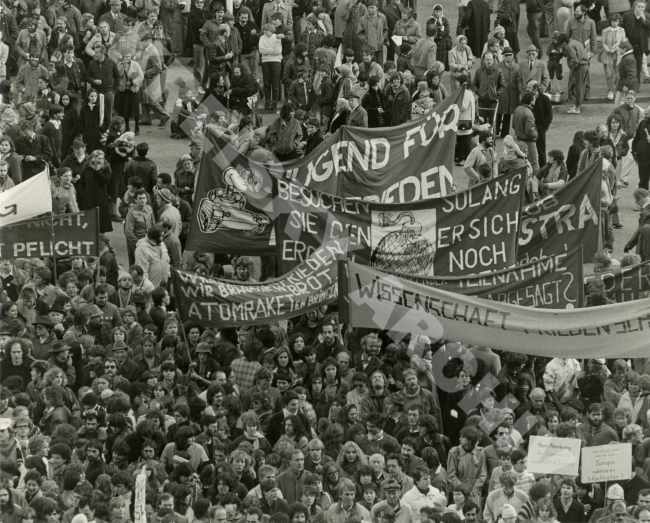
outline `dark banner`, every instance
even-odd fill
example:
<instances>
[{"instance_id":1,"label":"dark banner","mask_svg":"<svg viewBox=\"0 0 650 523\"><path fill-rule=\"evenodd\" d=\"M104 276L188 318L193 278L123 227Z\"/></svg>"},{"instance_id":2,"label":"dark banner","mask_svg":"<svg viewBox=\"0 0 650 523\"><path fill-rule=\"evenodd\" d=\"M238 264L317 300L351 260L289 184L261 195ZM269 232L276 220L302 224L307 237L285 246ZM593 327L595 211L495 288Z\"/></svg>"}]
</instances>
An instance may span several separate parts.
<instances>
[{"instance_id":1,"label":"dark banner","mask_svg":"<svg viewBox=\"0 0 650 523\"><path fill-rule=\"evenodd\" d=\"M276 215L272 193L274 180L290 180L293 185L326 194L391 203L417 201L451 194L453 190L453 159L459 110L456 97L452 97L427 115L399 126L375 129L344 127L328 137L313 151L303 158L291 162L262 165L241 155L228 137L214 126L208 126L196 188L194 212L186 248L193 250L238 254L266 254L273 241L271 237L272 225Z\"/></svg>"},{"instance_id":2,"label":"dark banner","mask_svg":"<svg viewBox=\"0 0 650 523\"><path fill-rule=\"evenodd\" d=\"M525 207L522 211L518 253L519 261L524 262L566 251L582 243L584 260L591 261L599 246L600 205L601 195L602 163L598 160L557 192Z\"/></svg>"},{"instance_id":3,"label":"dark banner","mask_svg":"<svg viewBox=\"0 0 650 523\"><path fill-rule=\"evenodd\" d=\"M216 327L264 324L301 315L311 309L336 301L338 294L337 267L337 258L345 258L347 247L344 242L332 241L315 250L310 257L282 277L260 283L239 282L232 280L213 279L198 276L194 273L183 271L173 271L172 278L181 318Z\"/></svg>"},{"instance_id":4,"label":"dark banner","mask_svg":"<svg viewBox=\"0 0 650 523\"><path fill-rule=\"evenodd\" d=\"M646 298L650 297L650 262L645 262L640 264L624 268L616 273L604 273L600 275L587 278L585 282L585 294L589 289L589 285L592 280L599 279L603 281L605 293L608 299L614 302L623 302Z\"/></svg>"},{"instance_id":5,"label":"dark banner","mask_svg":"<svg viewBox=\"0 0 650 523\"><path fill-rule=\"evenodd\" d=\"M204 147L197 182L192 216L186 249L202 251L239 254L268 254L272 227L272 176L265 166L249 160L238 152L229 138L225 136L214 126L207 126Z\"/></svg>"},{"instance_id":6,"label":"dark banner","mask_svg":"<svg viewBox=\"0 0 650 523\"><path fill-rule=\"evenodd\" d=\"M4 227L0 236L0 259L13 258L37 258L53 256L59 257L78 256L98 256L99 221L96 209L76 213L56 215L53 220L49 217L30 220Z\"/></svg>"},{"instance_id":7,"label":"dark banner","mask_svg":"<svg viewBox=\"0 0 650 523\"><path fill-rule=\"evenodd\" d=\"M451 196L404 204L382 204L360 200L331 197L285 181L278 181L276 236L281 271L286 270L305 259L315 248L333 238L347 238L354 261L372 265L379 269L414 276L460 275L499 269L515 265L519 219L524 186L524 175L519 172L493 179Z\"/></svg>"},{"instance_id":8,"label":"dark banner","mask_svg":"<svg viewBox=\"0 0 650 523\"><path fill-rule=\"evenodd\" d=\"M523 306L562 309L583 306L583 268L582 251L579 247L569 252L565 252L499 271L460 277L444 277L425 278L409 277L409 279L448 291L468 295L476 296Z\"/></svg>"},{"instance_id":9,"label":"dark banner","mask_svg":"<svg viewBox=\"0 0 650 523\"><path fill-rule=\"evenodd\" d=\"M302 159L282 164L285 178L295 183L323 193L360 197L368 200L386 203L402 203L449 195L454 192L453 167L456 132L460 111L458 104L462 98L460 91L451 96L432 111L420 118L398 126L379 128L342 127Z\"/></svg>"}]
</instances>

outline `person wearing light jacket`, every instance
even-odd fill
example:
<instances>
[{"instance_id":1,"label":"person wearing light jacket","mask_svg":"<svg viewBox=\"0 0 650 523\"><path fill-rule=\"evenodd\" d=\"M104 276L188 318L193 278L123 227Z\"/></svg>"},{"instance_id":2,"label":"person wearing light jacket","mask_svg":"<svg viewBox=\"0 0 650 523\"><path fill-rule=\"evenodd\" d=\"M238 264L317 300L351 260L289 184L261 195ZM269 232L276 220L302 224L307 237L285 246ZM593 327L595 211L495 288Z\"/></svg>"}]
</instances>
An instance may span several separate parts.
<instances>
[{"instance_id":1,"label":"person wearing light jacket","mask_svg":"<svg viewBox=\"0 0 650 523\"><path fill-rule=\"evenodd\" d=\"M135 263L143 268L145 276L157 287L168 280L171 274L170 267L170 259L162 237L163 230L160 225L155 225L147 231L147 236L137 241L135 252Z\"/></svg>"},{"instance_id":2,"label":"person wearing light jacket","mask_svg":"<svg viewBox=\"0 0 650 523\"><path fill-rule=\"evenodd\" d=\"M282 42L283 34L274 34L274 27L270 24L263 25L263 33L259 39L258 45L261 59L264 90L265 109L274 111L279 100L280 96L281 67L282 57Z\"/></svg>"}]
</instances>

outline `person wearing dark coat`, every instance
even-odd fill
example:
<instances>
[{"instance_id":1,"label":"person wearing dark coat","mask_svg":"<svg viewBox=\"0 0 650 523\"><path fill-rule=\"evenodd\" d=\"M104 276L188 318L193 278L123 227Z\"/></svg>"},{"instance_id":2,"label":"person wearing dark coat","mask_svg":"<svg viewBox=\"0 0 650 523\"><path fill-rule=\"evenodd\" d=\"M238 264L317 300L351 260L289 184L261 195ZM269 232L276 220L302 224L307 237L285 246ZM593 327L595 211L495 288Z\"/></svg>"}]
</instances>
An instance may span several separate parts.
<instances>
[{"instance_id":1,"label":"person wearing dark coat","mask_svg":"<svg viewBox=\"0 0 650 523\"><path fill-rule=\"evenodd\" d=\"M390 83L384 88L385 118L385 125L394 126L409 121L411 112L411 97L406 86L403 85L401 75L397 72L393 72L390 77Z\"/></svg>"},{"instance_id":2,"label":"person wearing dark coat","mask_svg":"<svg viewBox=\"0 0 650 523\"><path fill-rule=\"evenodd\" d=\"M517 56L519 52L518 32L520 12L520 4L518 0L503 0L498 6L496 24L504 27L505 33L505 37L513 51L514 55Z\"/></svg>"},{"instance_id":3,"label":"person wearing dark coat","mask_svg":"<svg viewBox=\"0 0 650 523\"><path fill-rule=\"evenodd\" d=\"M241 112L246 110L248 107L248 98L258 93L259 87L254 78L248 73L242 70L242 68L238 65L234 65L230 79L231 83L230 104L230 109L235 109Z\"/></svg>"},{"instance_id":4,"label":"person wearing dark coat","mask_svg":"<svg viewBox=\"0 0 650 523\"><path fill-rule=\"evenodd\" d=\"M303 150L305 155L309 154L312 151L323 141L323 137L320 128L320 124L317 118L312 117L307 120L305 127L305 132L303 133L305 144Z\"/></svg>"},{"instance_id":5,"label":"person wearing dark coat","mask_svg":"<svg viewBox=\"0 0 650 523\"><path fill-rule=\"evenodd\" d=\"M467 28L467 36L470 47L474 56L479 57L482 55L483 48L488 38L490 27L490 8L488 4L485 0L470 0L467 6L463 25Z\"/></svg>"},{"instance_id":6,"label":"person wearing dark coat","mask_svg":"<svg viewBox=\"0 0 650 523\"><path fill-rule=\"evenodd\" d=\"M632 144L632 154L635 161L637 162L639 171L639 188L648 189L650 177L650 117L646 116L639 124L634 138Z\"/></svg>"},{"instance_id":7,"label":"person wearing dark coat","mask_svg":"<svg viewBox=\"0 0 650 523\"><path fill-rule=\"evenodd\" d=\"M638 5L631 11L625 13L623 17L622 26L625 31L626 36L633 50L633 54L636 60L636 68L637 80L640 80L643 56L648 53L648 38L650 35L650 23L647 19L644 5Z\"/></svg>"},{"instance_id":8,"label":"person wearing dark coat","mask_svg":"<svg viewBox=\"0 0 650 523\"><path fill-rule=\"evenodd\" d=\"M59 167L62 159L62 133L61 128L64 112L63 108L59 105L54 105L50 107L50 108L48 121L43 126L41 130L42 134L46 136L49 140L52 151L52 157L51 161L53 166L57 168Z\"/></svg>"},{"instance_id":9,"label":"person wearing dark coat","mask_svg":"<svg viewBox=\"0 0 650 523\"><path fill-rule=\"evenodd\" d=\"M619 77L617 87L617 91L624 92L631 90L638 93L640 85L637 64L637 60L633 48L629 41L623 41L619 46L622 54L618 66Z\"/></svg>"},{"instance_id":10,"label":"person wearing dark coat","mask_svg":"<svg viewBox=\"0 0 650 523\"><path fill-rule=\"evenodd\" d=\"M102 134L105 129L105 123L98 99L98 93L95 91L89 91L87 102L81 109L79 121L79 132L84 138L88 150L93 151L102 147L101 138Z\"/></svg>"},{"instance_id":11,"label":"person wearing dark coat","mask_svg":"<svg viewBox=\"0 0 650 523\"><path fill-rule=\"evenodd\" d=\"M16 152L23 157L21 166L23 182L43 171L52 159L52 152L49 139L42 134L36 133L33 120L21 121L22 131L16 141Z\"/></svg>"},{"instance_id":12,"label":"person wearing dark coat","mask_svg":"<svg viewBox=\"0 0 650 523\"><path fill-rule=\"evenodd\" d=\"M88 161L81 173L81 177L77 185L77 199L80 210L90 210L98 206L99 210L100 232L103 233L112 231L111 210L111 201L109 197L109 187L112 176L110 167L105 158L104 152L98 149L90 154Z\"/></svg>"},{"instance_id":13,"label":"person wearing dark coat","mask_svg":"<svg viewBox=\"0 0 650 523\"><path fill-rule=\"evenodd\" d=\"M86 164L87 157L86 152L86 146L82 137L76 137L71 144L71 152L67 154L61 163L61 167L66 167L71 169L73 177L73 181L76 183L81 177L81 173Z\"/></svg>"},{"instance_id":14,"label":"person wearing dark coat","mask_svg":"<svg viewBox=\"0 0 650 523\"><path fill-rule=\"evenodd\" d=\"M379 86L379 77L373 76L368 80L369 89L362 99L362 105L366 111L368 116L368 127L371 128L382 127L385 125L384 120L384 102L383 93Z\"/></svg>"},{"instance_id":15,"label":"person wearing dark coat","mask_svg":"<svg viewBox=\"0 0 650 523\"><path fill-rule=\"evenodd\" d=\"M499 99L498 113L495 127L496 132L503 138L510 133L510 126L511 116L518 104L520 96L520 91L521 75L517 64L514 58L514 54L512 48L505 48L503 51L503 62L498 65L500 71L503 79L504 86Z\"/></svg>"},{"instance_id":16,"label":"person wearing dark coat","mask_svg":"<svg viewBox=\"0 0 650 523\"><path fill-rule=\"evenodd\" d=\"M71 152L72 143L79 133L79 99L76 93L65 92L61 96L61 104L63 108L63 119L61 123L61 153L64 158Z\"/></svg>"},{"instance_id":17,"label":"person wearing dark coat","mask_svg":"<svg viewBox=\"0 0 650 523\"><path fill-rule=\"evenodd\" d=\"M550 99L544 95L542 86L533 80L527 84L527 89L535 94L535 101L532 108L538 133L537 142L537 146L539 166L542 167L547 163L546 146L546 134L552 122L553 116L553 108Z\"/></svg>"}]
</instances>

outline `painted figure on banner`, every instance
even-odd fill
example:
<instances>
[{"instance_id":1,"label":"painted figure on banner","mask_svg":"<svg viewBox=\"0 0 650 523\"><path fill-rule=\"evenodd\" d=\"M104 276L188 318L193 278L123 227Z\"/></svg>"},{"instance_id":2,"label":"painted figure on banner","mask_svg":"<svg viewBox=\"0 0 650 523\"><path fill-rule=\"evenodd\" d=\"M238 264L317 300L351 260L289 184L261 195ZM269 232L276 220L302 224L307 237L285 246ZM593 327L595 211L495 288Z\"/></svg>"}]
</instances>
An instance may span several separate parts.
<instances>
[{"instance_id":1,"label":"painted figure on banner","mask_svg":"<svg viewBox=\"0 0 650 523\"><path fill-rule=\"evenodd\" d=\"M399 273L423 276L433 276L434 270L436 219L436 211L432 209L425 212L414 211L394 213L386 212L377 213L373 218L371 231L372 245L371 264L378 269L389 270Z\"/></svg>"}]
</instances>

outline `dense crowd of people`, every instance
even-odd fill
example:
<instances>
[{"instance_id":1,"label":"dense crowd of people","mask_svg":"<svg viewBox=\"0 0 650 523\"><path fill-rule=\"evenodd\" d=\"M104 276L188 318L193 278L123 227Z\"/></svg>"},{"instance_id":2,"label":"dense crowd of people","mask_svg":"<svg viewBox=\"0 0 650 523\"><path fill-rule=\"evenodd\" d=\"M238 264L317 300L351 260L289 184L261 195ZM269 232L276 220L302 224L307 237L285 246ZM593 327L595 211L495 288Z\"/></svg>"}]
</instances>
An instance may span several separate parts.
<instances>
[{"instance_id":1,"label":"dense crowd of people","mask_svg":"<svg viewBox=\"0 0 650 523\"><path fill-rule=\"evenodd\" d=\"M514 170L526 171L528 202L552 194L594 162L603 162L601 209L603 251L594 259L596 274L650 259L650 117L635 102L647 72L649 24L644 1L525 1L529 46L522 50L518 40L520 5L516 0L458 2L458 26L452 29L440 3L421 21L415 1L381 0L298 1L134 0L56 0L41 2L0 2L0 193L48 168L55 214L98 209L102 242L98 257L0 260L0 519L1 523L99 522L152 522L479 523L650 523L650 368L645 360L547 359L431 339L417 332L395 340L383 332L344 329L333 304L272 325L218 329L180 319L169 283L172 268L184 268L201 275L251 283L272 275L270 259L185 251L206 124L228 137L236 151L262 163L302 158L343 125L363 127L395 126L422 115L456 95L461 109L455 158L471 184ZM588 485L573 477L527 471L527 446L531 435L581 439L584 447L627 441L632 447L631 480ZM578 114L589 92L595 56L603 66L612 112L597 129L577 133L567 152L545 148L555 101L570 100L570 114ZM620 228L616 191L628 185L637 165L639 226L620 261L612 259L613 228ZM172 173L161 171L156 152L135 136L154 121L190 144ZM177 82L178 100L169 100L168 66L190 63L193 81ZM123 229L127 252L123 260L112 248L107 232ZM588 288L587 305L607 303L598 279Z\"/></svg>"}]
</instances>

